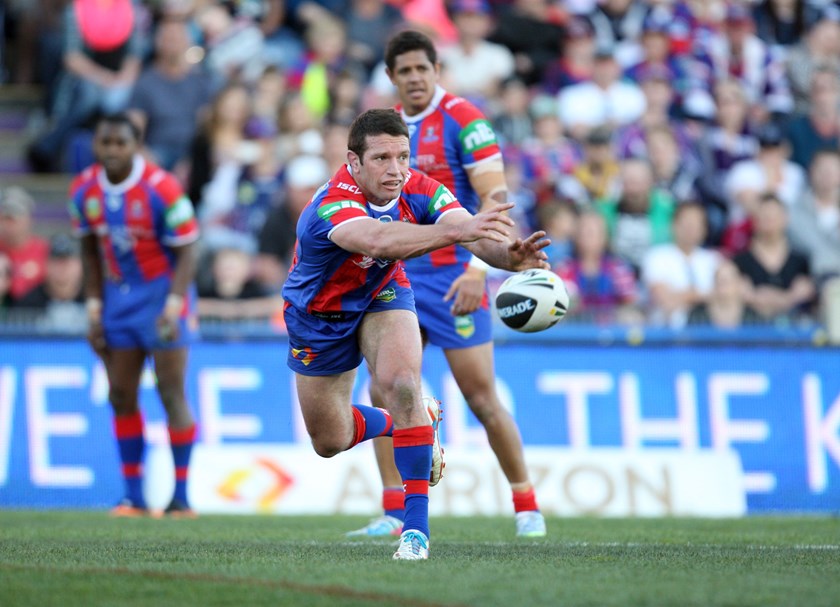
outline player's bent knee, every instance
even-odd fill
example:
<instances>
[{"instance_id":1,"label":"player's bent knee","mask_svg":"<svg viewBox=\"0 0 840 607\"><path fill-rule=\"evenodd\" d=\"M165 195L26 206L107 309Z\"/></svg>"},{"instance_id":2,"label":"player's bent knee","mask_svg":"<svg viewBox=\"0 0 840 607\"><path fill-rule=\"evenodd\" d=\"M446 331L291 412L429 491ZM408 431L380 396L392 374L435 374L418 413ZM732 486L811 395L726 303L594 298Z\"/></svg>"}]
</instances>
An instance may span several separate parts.
<instances>
[{"instance_id":1,"label":"player's bent knee","mask_svg":"<svg viewBox=\"0 0 840 607\"><path fill-rule=\"evenodd\" d=\"M323 443L312 440L313 447L317 455L324 458L331 458L345 450L345 448L336 446L338 445L327 443Z\"/></svg>"},{"instance_id":2,"label":"player's bent knee","mask_svg":"<svg viewBox=\"0 0 840 607\"><path fill-rule=\"evenodd\" d=\"M117 387L111 387L109 391L109 401L113 409L117 415L126 415L135 413L138 409L138 403L136 394L131 391L122 389Z\"/></svg>"}]
</instances>

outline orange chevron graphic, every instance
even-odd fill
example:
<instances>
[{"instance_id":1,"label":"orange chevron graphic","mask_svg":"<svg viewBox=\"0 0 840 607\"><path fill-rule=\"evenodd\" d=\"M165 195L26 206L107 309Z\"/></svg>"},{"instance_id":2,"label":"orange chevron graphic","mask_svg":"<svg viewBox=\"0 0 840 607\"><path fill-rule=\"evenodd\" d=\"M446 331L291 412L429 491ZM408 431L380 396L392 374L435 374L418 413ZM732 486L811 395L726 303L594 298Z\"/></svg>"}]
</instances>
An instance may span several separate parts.
<instances>
[{"instance_id":1,"label":"orange chevron graphic","mask_svg":"<svg viewBox=\"0 0 840 607\"><path fill-rule=\"evenodd\" d=\"M302 349L292 349L292 354L294 358L301 361L304 365L308 366L317 356L317 354L313 353L310 347L306 347Z\"/></svg>"},{"instance_id":2,"label":"orange chevron graphic","mask_svg":"<svg viewBox=\"0 0 840 607\"><path fill-rule=\"evenodd\" d=\"M257 508L262 511L270 511L275 503L281 500L283 496L294 483L294 478L275 462L265 458L257 458L251 467L235 470L228 475L217 488L217 492L220 496L229 501L243 501L243 497L239 491L241 487L250 477L261 469L270 472L272 482L257 500Z\"/></svg>"}]
</instances>

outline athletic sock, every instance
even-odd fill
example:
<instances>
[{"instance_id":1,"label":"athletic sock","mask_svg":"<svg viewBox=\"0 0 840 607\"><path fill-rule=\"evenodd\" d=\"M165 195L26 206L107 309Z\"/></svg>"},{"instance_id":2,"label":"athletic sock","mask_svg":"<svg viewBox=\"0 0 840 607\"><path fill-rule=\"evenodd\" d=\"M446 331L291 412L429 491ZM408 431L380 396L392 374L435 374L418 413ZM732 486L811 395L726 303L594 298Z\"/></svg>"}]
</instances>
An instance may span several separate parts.
<instances>
[{"instance_id":1,"label":"athletic sock","mask_svg":"<svg viewBox=\"0 0 840 607\"><path fill-rule=\"evenodd\" d=\"M532 487L525 491L514 491L512 495L515 512L534 511L538 510L537 502L536 501L534 488Z\"/></svg>"},{"instance_id":2,"label":"athletic sock","mask_svg":"<svg viewBox=\"0 0 840 607\"><path fill-rule=\"evenodd\" d=\"M381 436L391 436L393 428L393 422L389 413L383 409L361 405L353 405L352 408L355 429L353 441L350 448L361 442Z\"/></svg>"},{"instance_id":3,"label":"athletic sock","mask_svg":"<svg viewBox=\"0 0 840 607\"><path fill-rule=\"evenodd\" d=\"M126 497L136 506L142 508L146 507L143 491L143 459L145 447L145 443L143 434L144 426L142 415L139 411L130 415L115 416L113 424L121 462L122 473L126 488Z\"/></svg>"},{"instance_id":4,"label":"athletic sock","mask_svg":"<svg viewBox=\"0 0 840 607\"><path fill-rule=\"evenodd\" d=\"M428 491L432 457L433 431L431 425L393 430L394 454L395 462L403 480L405 511L403 530L413 529L421 531L429 538L428 503Z\"/></svg>"},{"instance_id":5,"label":"athletic sock","mask_svg":"<svg viewBox=\"0 0 840 607\"><path fill-rule=\"evenodd\" d=\"M187 483L190 457L196 434L196 425L194 424L186 428L177 430L169 427L169 436L175 470L175 487L174 498L180 501L185 505L188 505L187 492Z\"/></svg>"},{"instance_id":6,"label":"athletic sock","mask_svg":"<svg viewBox=\"0 0 840 607\"><path fill-rule=\"evenodd\" d=\"M405 493L403 487L383 487L382 503L384 514L401 520L405 520Z\"/></svg>"}]
</instances>

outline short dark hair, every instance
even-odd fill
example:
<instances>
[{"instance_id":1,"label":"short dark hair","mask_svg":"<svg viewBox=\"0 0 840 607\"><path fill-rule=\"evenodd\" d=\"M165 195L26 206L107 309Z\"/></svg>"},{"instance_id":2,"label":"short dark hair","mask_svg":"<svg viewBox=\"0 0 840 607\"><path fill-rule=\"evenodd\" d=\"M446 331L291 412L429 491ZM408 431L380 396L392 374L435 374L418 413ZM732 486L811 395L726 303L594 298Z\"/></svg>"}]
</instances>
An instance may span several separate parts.
<instances>
[{"instance_id":1,"label":"short dark hair","mask_svg":"<svg viewBox=\"0 0 840 607\"><path fill-rule=\"evenodd\" d=\"M142 134L140 126L136 122L127 112L119 112L115 113L102 115L96 122L97 129L104 124L116 126L128 126L136 142L140 143L142 140Z\"/></svg>"},{"instance_id":2,"label":"short dark hair","mask_svg":"<svg viewBox=\"0 0 840 607\"><path fill-rule=\"evenodd\" d=\"M391 109L370 109L357 116L350 126L350 131L348 137L348 149L359 156L360 162L367 148L367 137L380 135L403 136L409 139L409 130L398 111Z\"/></svg>"},{"instance_id":3,"label":"short dark hair","mask_svg":"<svg viewBox=\"0 0 840 607\"><path fill-rule=\"evenodd\" d=\"M388 70L394 70L397 56L410 52L419 50L425 52L429 60L433 64L438 64L438 59L437 52L433 42L427 35L415 30L405 30L393 36L388 42L385 53L385 62Z\"/></svg>"}]
</instances>

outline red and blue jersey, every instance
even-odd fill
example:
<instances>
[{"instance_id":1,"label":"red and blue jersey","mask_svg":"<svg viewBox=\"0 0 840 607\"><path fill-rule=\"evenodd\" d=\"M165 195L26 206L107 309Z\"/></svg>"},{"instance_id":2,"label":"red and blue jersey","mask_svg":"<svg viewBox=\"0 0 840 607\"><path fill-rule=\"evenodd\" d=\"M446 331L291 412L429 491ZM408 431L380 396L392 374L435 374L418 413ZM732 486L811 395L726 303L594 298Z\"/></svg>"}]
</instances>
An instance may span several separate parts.
<instances>
[{"instance_id":1,"label":"red and blue jersey","mask_svg":"<svg viewBox=\"0 0 840 607\"><path fill-rule=\"evenodd\" d=\"M170 277L174 268L175 258L172 248L192 243L198 239L199 231L192 204L174 177L159 167L137 156L130 176L120 184L110 184L101 165L93 165L80 174L71 185L69 210L75 233L80 236L91 234L96 235L104 262L106 278L112 282L139 284L163 277Z\"/></svg>"},{"instance_id":2,"label":"red and blue jersey","mask_svg":"<svg viewBox=\"0 0 840 607\"><path fill-rule=\"evenodd\" d=\"M400 197L383 206L372 205L367 201L356 183L348 166L343 166L331 179L318 190L301 214L296 227L297 240L291 270L283 288L283 296L287 304L307 313L363 313L391 280L396 280L399 285L408 286L403 265L399 260L375 259L365 255L345 250L332 242L331 235L341 225L354 221L375 219L384 222L401 221L419 224L434 224L445 214L463 208L446 186L411 170Z\"/></svg>"},{"instance_id":3,"label":"red and blue jersey","mask_svg":"<svg viewBox=\"0 0 840 607\"><path fill-rule=\"evenodd\" d=\"M400 106L396 106L409 128L411 166L446 186L467 210L475 214L481 206L479 196L470 184L467 170L488 160L501 158L501 152L494 129L482 112L467 100L446 92L443 88L438 87L428 108L415 116L407 116ZM465 248L453 245L405 262L409 272L420 271L432 271L435 267L468 262L471 255Z\"/></svg>"}]
</instances>

